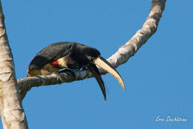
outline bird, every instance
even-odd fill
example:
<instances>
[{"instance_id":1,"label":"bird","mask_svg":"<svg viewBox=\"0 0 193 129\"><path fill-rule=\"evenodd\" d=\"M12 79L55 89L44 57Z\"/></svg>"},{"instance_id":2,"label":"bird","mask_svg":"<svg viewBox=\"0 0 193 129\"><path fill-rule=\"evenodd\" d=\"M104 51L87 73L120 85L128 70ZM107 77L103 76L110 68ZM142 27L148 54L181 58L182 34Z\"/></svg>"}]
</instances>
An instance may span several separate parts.
<instances>
[{"instance_id":1,"label":"bird","mask_svg":"<svg viewBox=\"0 0 193 129\"><path fill-rule=\"evenodd\" d=\"M124 90L125 86L122 78L115 68L105 59L101 56L100 52L96 49L76 42L57 42L47 46L37 53L29 65L27 72L27 77L31 77L41 75L47 75L53 73L51 72L56 72L66 68L71 69L75 69L80 70L83 68L85 68L91 72L92 74L96 79L100 87L104 97L105 102L106 100L106 89L102 78L97 66L105 70L109 73L113 75L119 82Z\"/></svg>"}]
</instances>

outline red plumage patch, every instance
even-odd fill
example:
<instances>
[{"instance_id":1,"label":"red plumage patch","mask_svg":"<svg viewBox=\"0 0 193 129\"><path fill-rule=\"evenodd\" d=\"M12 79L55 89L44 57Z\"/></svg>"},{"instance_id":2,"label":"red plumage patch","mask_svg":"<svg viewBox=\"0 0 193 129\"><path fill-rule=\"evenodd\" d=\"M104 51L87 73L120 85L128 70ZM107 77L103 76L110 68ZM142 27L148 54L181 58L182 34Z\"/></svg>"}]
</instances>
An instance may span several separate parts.
<instances>
[{"instance_id":1,"label":"red plumage patch","mask_svg":"<svg viewBox=\"0 0 193 129\"><path fill-rule=\"evenodd\" d=\"M50 64L54 67L60 69L62 68L58 65L58 61L56 60L51 63Z\"/></svg>"}]
</instances>

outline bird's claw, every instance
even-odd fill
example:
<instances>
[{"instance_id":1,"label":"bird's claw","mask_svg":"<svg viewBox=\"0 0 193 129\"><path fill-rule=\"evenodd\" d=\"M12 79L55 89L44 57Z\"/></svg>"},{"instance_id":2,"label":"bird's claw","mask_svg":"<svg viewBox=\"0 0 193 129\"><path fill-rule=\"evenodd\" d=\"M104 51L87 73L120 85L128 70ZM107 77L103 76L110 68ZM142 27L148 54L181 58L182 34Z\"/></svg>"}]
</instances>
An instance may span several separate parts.
<instances>
[{"instance_id":1,"label":"bird's claw","mask_svg":"<svg viewBox=\"0 0 193 129\"><path fill-rule=\"evenodd\" d=\"M75 79L75 74L72 70L68 69L64 69L58 72L60 73L64 73L64 72L68 74L71 74Z\"/></svg>"},{"instance_id":2,"label":"bird's claw","mask_svg":"<svg viewBox=\"0 0 193 129\"><path fill-rule=\"evenodd\" d=\"M63 80L58 71L55 71L51 73L54 74L55 74L57 78L58 81L59 79L59 83L62 83L62 79Z\"/></svg>"}]
</instances>

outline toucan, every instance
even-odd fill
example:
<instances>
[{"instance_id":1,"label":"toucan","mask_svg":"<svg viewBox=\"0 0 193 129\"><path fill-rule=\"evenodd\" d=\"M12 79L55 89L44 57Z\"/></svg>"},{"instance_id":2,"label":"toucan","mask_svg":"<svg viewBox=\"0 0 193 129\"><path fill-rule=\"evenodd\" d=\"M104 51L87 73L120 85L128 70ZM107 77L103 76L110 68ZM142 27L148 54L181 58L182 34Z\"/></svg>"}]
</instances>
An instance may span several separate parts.
<instances>
[{"instance_id":1,"label":"toucan","mask_svg":"<svg viewBox=\"0 0 193 129\"><path fill-rule=\"evenodd\" d=\"M119 82L124 90L125 86L123 81L120 75L112 65L106 60L102 57L100 56L100 52L96 49L85 45L74 42L58 42L50 45L44 48L38 53L36 55L32 60L28 68L27 75L29 77L40 75L47 75L53 72L58 71L59 71L66 68L70 69L74 69L81 70L85 68L90 71L97 81L98 82L103 94L104 98L105 101L106 99L106 91L103 80L97 67L97 66L100 67L105 70L109 73L113 75Z\"/></svg>"}]
</instances>

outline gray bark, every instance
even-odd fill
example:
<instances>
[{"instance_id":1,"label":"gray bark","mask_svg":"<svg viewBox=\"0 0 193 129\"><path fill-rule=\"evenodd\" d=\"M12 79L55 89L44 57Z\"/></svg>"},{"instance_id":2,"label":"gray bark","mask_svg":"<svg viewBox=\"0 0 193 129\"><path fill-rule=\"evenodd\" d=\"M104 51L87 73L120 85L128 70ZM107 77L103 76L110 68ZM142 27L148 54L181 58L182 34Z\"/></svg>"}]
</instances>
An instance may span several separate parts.
<instances>
[{"instance_id":1,"label":"gray bark","mask_svg":"<svg viewBox=\"0 0 193 129\"><path fill-rule=\"evenodd\" d=\"M10 49L6 33L4 22L4 16L2 11L1 2L0 0L0 112L3 125L3 128L6 129L26 129L28 128L26 119L23 108L22 109L21 101L19 98L19 94L16 84L17 86L17 84L15 76L14 66L12 54Z\"/></svg>"},{"instance_id":2,"label":"gray bark","mask_svg":"<svg viewBox=\"0 0 193 129\"><path fill-rule=\"evenodd\" d=\"M21 104L21 100L19 98L19 94L24 97L26 92L33 87L50 85L81 80L87 78L92 77L92 74L88 71L78 71L72 70L73 74L71 72L67 72L58 74L54 74L43 76L23 78L16 81L15 74L13 59L11 51L9 45L4 24L4 17L1 6L1 1L0 4L0 109L1 117L4 129L28 129L27 121ZM135 54L144 43L156 32L160 18L161 18L165 5L166 0L152 0L152 7L148 16L144 24L141 29L137 31L135 35L126 43L118 49L118 51L113 54L108 60L115 68L127 62L129 58ZM103 69L99 69L101 74L107 74ZM18 92L17 86L20 90Z\"/></svg>"}]
</instances>

